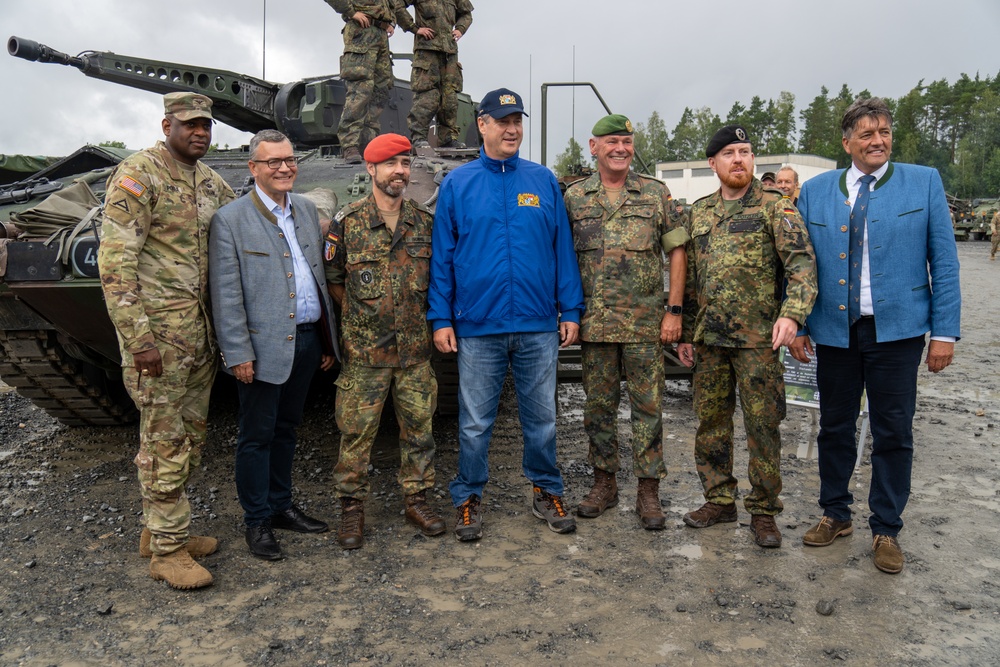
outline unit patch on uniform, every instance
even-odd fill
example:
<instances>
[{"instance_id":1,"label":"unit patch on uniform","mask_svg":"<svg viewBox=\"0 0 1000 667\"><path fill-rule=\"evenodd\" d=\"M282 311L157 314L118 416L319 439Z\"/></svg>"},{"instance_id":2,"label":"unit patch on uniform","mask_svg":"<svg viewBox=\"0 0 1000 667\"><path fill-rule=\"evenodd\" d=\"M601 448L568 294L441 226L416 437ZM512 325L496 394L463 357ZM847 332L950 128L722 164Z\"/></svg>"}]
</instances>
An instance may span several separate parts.
<instances>
[{"instance_id":1,"label":"unit patch on uniform","mask_svg":"<svg viewBox=\"0 0 1000 667\"><path fill-rule=\"evenodd\" d=\"M336 254L336 247L340 240L339 236L331 230L326 236L325 243L325 251L324 253L326 262L331 262L334 258Z\"/></svg>"},{"instance_id":2,"label":"unit patch on uniform","mask_svg":"<svg viewBox=\"0 0 1000 667\"><path fill-rule=\"evenodd\" d=\"M367 270L362 271L360 275L360 279L363 284L367 285L373 282L373 275L371 270Z\"/></svg>"},{"instance_id":3,"label":"unit patch on uniform","mask_svg":"<svg viewBox=\"0 0 1000 667\"><path fill-rule=\"evenodd\" d=\"M540 207L540 200L538 195L529 193L522 193L518 195L518 206Z\"/></svg>"},{"instance_id":4,"label":"unit patch on uniform","mask_svg":"<svg viewBox=\"0 0 1000 667\"><path fill-rule=\"evenodd\" d=\"M143 184L128 176L124 176L118 183L118 187L125 190L138 198L142 197L146 190L146 188Z\"/></svg>"},{"instance_id":5,"label":"unit patch on uniform","mask_svg":"<svg viewBox=\"0 0 1000 667\"><path fill-rule=\"evenodd\" d=\"M129 206L127 200L123 198L123 199L111 203L112 206L119 208L129 214L132 213Z\"/></svg>"}]
</instances>

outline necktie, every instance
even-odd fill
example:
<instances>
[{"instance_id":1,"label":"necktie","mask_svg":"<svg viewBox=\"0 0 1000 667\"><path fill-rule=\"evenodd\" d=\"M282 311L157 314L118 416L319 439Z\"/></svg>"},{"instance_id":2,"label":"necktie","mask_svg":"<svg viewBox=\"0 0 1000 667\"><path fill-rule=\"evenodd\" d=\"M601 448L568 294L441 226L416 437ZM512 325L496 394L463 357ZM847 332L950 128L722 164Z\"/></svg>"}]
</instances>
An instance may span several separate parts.
<instances>
[{"instance_id":1,"label":"necktie","mask_svg":"<svg viewBox=\"0 0 1000 667\"><path fill-rule=\"evenodd\" d=\"M848 309L850 326L856 323L860 317L860 297L864 238L871 184L876 178L871 175L865 175L860 178L860 188L850 217L849 238L849 260L850 264L849 279L849 300Z\"/></svg>"}]
</instances>

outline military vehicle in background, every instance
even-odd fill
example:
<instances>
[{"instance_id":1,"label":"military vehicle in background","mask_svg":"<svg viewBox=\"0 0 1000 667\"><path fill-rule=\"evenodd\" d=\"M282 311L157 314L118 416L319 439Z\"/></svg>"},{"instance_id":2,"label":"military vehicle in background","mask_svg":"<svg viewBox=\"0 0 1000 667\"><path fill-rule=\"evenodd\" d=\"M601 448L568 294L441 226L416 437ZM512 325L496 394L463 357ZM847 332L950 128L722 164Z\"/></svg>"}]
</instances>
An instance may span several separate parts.
<instances>
[{"instance_id":1,"label":"military vehicle in background","mask_svg":"<svg viewBox=\"0 0 1000 667\"><path fill-rule=\"evenodd\" d=\"M1000 208L1000 199L979 198L967 200L948 195L949 206L954 217L954 233L957 241L976 240L990 240L990 224L994 215Z\"/></svg>"}]
</instances>

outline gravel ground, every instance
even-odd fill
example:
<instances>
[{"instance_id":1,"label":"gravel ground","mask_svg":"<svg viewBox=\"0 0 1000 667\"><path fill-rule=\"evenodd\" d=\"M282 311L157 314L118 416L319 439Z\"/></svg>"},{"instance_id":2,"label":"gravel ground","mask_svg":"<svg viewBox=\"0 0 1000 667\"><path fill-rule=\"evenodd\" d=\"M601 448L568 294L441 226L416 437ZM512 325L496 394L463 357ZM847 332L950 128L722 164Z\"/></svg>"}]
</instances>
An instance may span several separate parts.
<instances>
[{"instance_id":1,"label":"gravel ground","mask_svg":"<svg viewBox=\"0 0 1000 667\"><path fill-rule=\"evenodd\" d=\"M801 536L818 518L814 412L792 407L783 428L784 512L778 521L785 538L783 549L764 551L753 544L744 511L738 523L696 531L684 526L680 516L703 501L693 463L694 416L687 382L670 382L663 408L669 477L660 488L669 527L658 534L640 530L634 513L635 479L621 473L622 504L597 520L582 521L576 534L556 536L530 514L530 487L520 473L520 433L513 396L505 395L494 434L483 541L464 545L450 535L427 540L404 522L395 475L395 426L386 418L377 446L364 549L342 552L332 535L279 534L288 559L274 564L253 560L244 546L232 473L235 436L235 404L224 396L214 403L206 465L191 484L196 531L220 537L221 550L203 561L217 580L212 588L182 593L152 580L138 550L140 507L133 466L135 428L65 429L5 387L0 389L0 665L390 665L633 664L700 665L768 662L772 664L998 664L1000 651L991 639L1000 629L1000 561L996 528L1000 504L998 376L1000 309L992 302L1000 264L988 262L988 243L960 243L965 301L965 332L952 367L937 376L921 371L913 492L900 541L908 557L901 575L883 575L872 566L866 503L856 505L855 534L821 550L802 547ZM335 522L338 502L330 486L338 441L329 392L312 394L296 460L296 500L314 515ZM573 506L590 487L579 385L560 386L559 454ZM453 521L445 491L458 461L455 421L435 423L439 451L434 502ZM866 455L856 480L856 498L866 499L870 469ZM746 457L739 428L737 468L745 478ZM628 443L627 413L622 412L622 441Z\"/></svg>"}]
</instances>

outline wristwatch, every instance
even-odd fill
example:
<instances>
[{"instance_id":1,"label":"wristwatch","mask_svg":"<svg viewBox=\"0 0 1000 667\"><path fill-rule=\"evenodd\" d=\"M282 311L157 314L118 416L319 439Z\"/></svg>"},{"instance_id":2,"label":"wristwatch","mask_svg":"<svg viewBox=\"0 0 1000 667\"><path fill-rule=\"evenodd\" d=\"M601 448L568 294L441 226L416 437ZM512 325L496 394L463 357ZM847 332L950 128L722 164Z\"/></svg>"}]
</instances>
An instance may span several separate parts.
<instances>
[{"instance_id":1,"label":"wristwatch","mask_svg":"<svg viewBox=\"0 0 1000 667\"><path fill-rule=\"evenodd\" d=\"M672 315L681 315L683 312L683 305L667 305L667 312Z\"/></svg>"}]
</instances>

